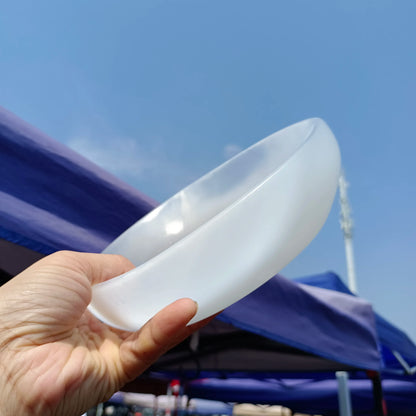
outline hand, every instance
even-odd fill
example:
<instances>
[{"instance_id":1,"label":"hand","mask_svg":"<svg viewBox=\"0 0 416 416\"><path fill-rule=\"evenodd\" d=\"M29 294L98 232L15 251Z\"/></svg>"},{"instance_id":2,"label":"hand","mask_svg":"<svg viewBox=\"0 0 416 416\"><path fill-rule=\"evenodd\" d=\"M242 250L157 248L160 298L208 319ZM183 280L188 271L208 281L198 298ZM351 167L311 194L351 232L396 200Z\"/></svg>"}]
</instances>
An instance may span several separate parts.
<instances>
[{"instance_id":1,"label":"hand","mask_svg":"<svg viewBox=\"0 0 416 416\"><path fill-rule=\"evenodd\" d=\"M0 416L49 415L79 415L100 402L104 401L125 384L138 376L162 354L207 322L186 326L197 310L196 303L189 299L180 299L160 312L138 331L134 333L120 331L109 327L99 321L86 310L91 298L91 285L105 280L130 270L134 266L122 256L68 252L59 252L40 260L0 288Z\"/></svg>"}]
</instances>

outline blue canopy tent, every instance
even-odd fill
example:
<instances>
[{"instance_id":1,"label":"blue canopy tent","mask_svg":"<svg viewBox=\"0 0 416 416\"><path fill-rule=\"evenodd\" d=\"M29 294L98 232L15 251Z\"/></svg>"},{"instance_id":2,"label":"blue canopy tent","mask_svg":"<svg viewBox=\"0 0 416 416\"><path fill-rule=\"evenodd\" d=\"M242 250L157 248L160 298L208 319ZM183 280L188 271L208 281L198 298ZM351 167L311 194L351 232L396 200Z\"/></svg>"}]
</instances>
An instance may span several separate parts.
<instances>
[{"instance_id":1,"label":"blue canopy tent","mask_svg":"<svg viewBox=\"0 0 416 416\"><path fill-rule=\"evenodd\" d=\"M416 346L410 338L401 330L388 321L379 314L375 313L376 328L379 340L382 355L383 367L383 372L391 374L407 374L409 375L416 374ZM296 282L310 286L323 288L351 295L353 294L344 283L338 275L332 272L302 277L294 279Z\"/></svg>"},{"instance_id":2,"label":"blue canopy tent","mask_svg":"<svg viewBox=\"0 0 416 416\"><path fill-rule=\"evenodd\" d=\"M363 300L336 292L310 287L302 287L278 274L249 295L229 307L212 322L200 331L198 339L189 340L192 344L192 354L188 342L183 343L166 355L153 366L153 370L178 371L188 378L197 377L200 371L219 371L223 374L230 374L236 372L265 372L269 373L285 371L334 371L344 369L380 369L380 365L376 335L373 331L374 318L371 306Z\"/></svg>"},{"instance_id":3,"label":"blue canopy tent","mask_svg":"<svg viewBox=\"0 0 416 416\"><path fill-rule=\"evenodd\" d=\"M187 383L187 393L192 397L221 400L232 402L252 402L262 404L282 404L297 412L318 413L329 415L338 415L338 383L331 374L314 371L306 373L307 365L294 374L290 374L285 367L280 372L261 375L246 373L234 375L230 374L209 374ZM382 352L382 383L384 399L390 415L416 415L416 378L410 366L414 366L416 358L416 347L406 334L377 314L376 319L376 326L379 342L379 347ZM365 372L352 372L348 385L351 397L352 407L357 414L378 414L374 407L374 385L367 377ZM321 288L324 292L345 293L348 297L350 292L336 274L330 272L296 279L306 289ZM251 301L246 303L259 314L268 309L263 304L263 298L273 298L272 278L266 285L250 295ZM228 317L227 309L224 313L226 321L245 327L250 332L254 328L240 321L246 319L243 314L235 313ZM238 310L247 300L243 299L229 309ZM395 358L394 352L399 353L406 364L402 367L402 361ZM260 334L261 329L254 329ZM249 320L256 319L252 316ZM256 295L259 296L256 303Z\"/></svg>"},{"instance_id":4,"label":"blue canopy tent","mask_svg":"<svg viewBox=\"0 0 416 416\"><path fill-rule=\"evenodd\" d=\"M335 379L270 379L262 380L238 378L224 379L205 378L193 381L188 385L187 392L191 397L220 400L227 402L245 402L261 404L277 404L286 406L294 411L312 414L318 413L329 416L339 415L338 394L338 386ZM383 390L389 416L412 416L416 414L416 382L409 380L399 380L389 379L383 381ZM374 415L373 385L369 379L350 379L348 384L351 396L352 407L355 415Z\"/></svg>"},{"instance_id":5,"label":"blue canopy tent","mask_svg":"<svg viewBox=\"0 0 416 416\"><path fill-rule=\"evenodd\" d=\"M15 275L37 259L52 252L65 249L82 251L99 252L112 240L155 206L155 202L65 146L51 139L41 132L4 109L0 108L0 246L1 254L0 267L6 275Z\"/></svg>"}]
</instances>

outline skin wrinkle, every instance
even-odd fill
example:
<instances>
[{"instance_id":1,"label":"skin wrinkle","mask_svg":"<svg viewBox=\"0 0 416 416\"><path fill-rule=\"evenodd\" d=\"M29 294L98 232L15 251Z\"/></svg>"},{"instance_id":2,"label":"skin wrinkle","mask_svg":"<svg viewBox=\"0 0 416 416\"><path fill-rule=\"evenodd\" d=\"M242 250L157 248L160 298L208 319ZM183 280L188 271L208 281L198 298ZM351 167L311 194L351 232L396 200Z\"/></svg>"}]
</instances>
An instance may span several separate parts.
<instances>
[{"instance_id":1,"label":"skin wrinkle","mask_svg":"<svg viewBox=\"0 0 416 416\"><path fill-rule=\"evenodd\" d=\"M64 390L67 394L71 393L75 390L80 379L87 379L89 374L90 376L94 371L91 365L87 365L83 364L85 361L85 357L87 354L85 347L79 346L75 347L65 363L63 363L63 367L59 376L62 379L61 382L64 386ZM69 369L69 374L67 369L75 364L78 363L79 373L75 378L73 374L71 374L71 369ZM104 366L98 366L100 369Z\"/></svg>"},{"instance_id":2,"label":"skin wrinkle","mask_svg":"<svg viewBox=\"0 0 416 416\"><path fill-rule=\"evenodd\" d=\"M67 368L75 364L68 364L81 350L81 355L85 355L85 351L84 347L78 347L80 346L74 348L71 354L69 354L65 357L60 357L60 360L52 360L56 362L55 366L59 367L59 376L54 385L62 385L64 390L69 393L76 387L78 380L87 378L89 373L93 372L92 368L77 366L82 369L77 379L71 379L66 373ZM45 375L48 375L48 370L51 370L51 367L44 368L42 366L38 367L25 369L23 366L20 372L16 374L16 380L22 379L22 373L33 372L36 380L36 384L40 386L39 390L41 394L44 390L43 387ZM47 405L47 407L54 407L58 399L51 400L51 398L44 397L43 400ZM33 408L32 400L39 400L39 394L35 394L32 399L30 395L27 403L28 407ZM74 362L82 362L82 356ZM97 368L102 368L102 366L98 364ZM53 359L56 357L52 356L51 358Z\"/></svg>"},{"instance_id":3,"label":"skin wrinkle","mask_svg":"<svg viewBox=\"0 0 416 416\"><path fill-rule=\"evenodd\" d=\"M5 388L11 389L9 388L14 388L15 385L14 382L12 375L13 374L3 362L2 360L0 360L1 370L1 377L5 377L6 380L5 380L3 385L7 387ZM6 359L7 359L7 355L6 354ZM6 361L8 360L4 361L4 362L8 362Z\"/></svg>"}]
</instances>

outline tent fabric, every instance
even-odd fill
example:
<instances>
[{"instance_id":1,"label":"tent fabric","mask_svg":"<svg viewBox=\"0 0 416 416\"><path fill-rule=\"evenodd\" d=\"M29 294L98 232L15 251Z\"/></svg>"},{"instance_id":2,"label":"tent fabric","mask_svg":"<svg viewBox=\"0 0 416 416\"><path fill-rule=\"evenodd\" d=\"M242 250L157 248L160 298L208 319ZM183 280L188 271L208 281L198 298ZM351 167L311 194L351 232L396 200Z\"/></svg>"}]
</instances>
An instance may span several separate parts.
<instances>
[{"instance_id":1,"label":"tent fabric","mask_svg":"<svg viewBox=\"0 0 416 416\"><path fill-rule=\"evenodd\" d=\"M0 238L38 252L46 254L59 250L66 249L82 251L99 252L118 235L155 206L155 202L63 145L53 140L38 130L4 109L0 107Z\"/></svg>"},{"instance_id":2,"label":"tent fabric","mask_svg":"<svg viewBox=\"0 0 416 416\"><path fill-rule=\"evenodd\" d=\"M382 356L385 369L401 369L400 364L393 354L394 351L398 352L403 357L410 367L416 366L416 346L407 334L381 316L380 314L375 313L376 328L382 352ZM328 272L320 274L301 277L294 279L295 282L310 286L323 288L351 295L352 293L337 274L333 272Z\"/></svg>"},{"instance_id":3,"label":"tent fabric","mask_svg":"<svg viewBox=\"0 0 416 416\"><path fill-rule=\"evenodd\" d=\"M335 371L345 369L380 369L380 359L374 326L374 318L371 306L366 302L348 295L317 288L305 288L280 276L275 276L259 288L238 302L224 310L216 319L200 330L197 340L187 340L166 354L151 367L152 371L173 373L175 377L198 378L201 371L233 375L237 372L272 373L287 371Z\"/></svg>"},{"instance_id":4,"label":"tent fabric","mask_svg":"<svg viewBox=\"0 0 416 416\"><path fill-rule=\"evenodd\" d=\"M376 337L374 330L374 317L371 305L363 300L329 290L310 287L302 287L280 276L276 276L240 301L226 309L218 318L239 328L300 349L307 352L332 360L339 361L358 368L369 368L378 369L380 365ZM349 338L350 334L354 334L354 338Z\"/></svg>"},{"instance_id":5,"label":"tent fabric","mask_svg":"<svg viewBox=\"0 0 416 416\"><path fill-rule=\"evenodd\" d=\"M0 238L9 242L43 254L63 249L99 252L117 236L156 205L153 201L63 145L53 140L4 109L0 109L0 218ZM373 369L380 368L371 306L363 300L323 289L302 287L279 276L242 303L232 307L223 314L221 319L231 322L240 328L259 332L259 336L267 337L317 355L324 358L356 367Z\"/></svg>"},{"instance_id":6,"label":"tent fabric","mask_svg":"<svg viewBox=\"0 0 416 416\"><path fill-rule=\"evenodd\" d=\"M243 379L216 379L210 378L191 381L187 384L186 393L191 397L220 400L227 402L248 402L262 404L279 404L288 407L296 412L315 413L326 415L338 415L339 409L337 380L333 379L273 379L265 380ZM390 380L382 381L385 401L390 415L398 414L403 415L414 415L416 411L416 381ZM363 379L350 379L348 382L354 414L374 414L374 401L371 381Z\"/></svg>"}]
</instances>

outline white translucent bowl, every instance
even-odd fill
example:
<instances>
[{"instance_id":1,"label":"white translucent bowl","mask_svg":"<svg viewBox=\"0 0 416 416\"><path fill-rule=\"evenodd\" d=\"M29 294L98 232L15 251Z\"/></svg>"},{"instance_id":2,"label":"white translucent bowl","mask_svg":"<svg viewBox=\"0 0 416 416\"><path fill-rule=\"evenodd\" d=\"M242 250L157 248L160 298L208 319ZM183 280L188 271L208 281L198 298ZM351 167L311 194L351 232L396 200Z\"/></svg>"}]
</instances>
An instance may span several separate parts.
<instances>
[{"instance_id":1,"label":"white translucent bowl","mask_svg":"<svg viewBox=\"0 0 416 416\"><path fill-rule=\"evenodd\" d=\"M340 156L337 143L331 131L323 120L316 118L300 122L275 133L242 152L187 187L149 213L112 242L103 252L125 255L137 266L130 272L94 286L90 311L102 321L120 329L137 330L161 309L179 298L188 297L198 302L198 311L191 324L218 312L250 293L282 269L310 243L325 222L336 192L340 168Z\"/></svg>"}]
</instances>

